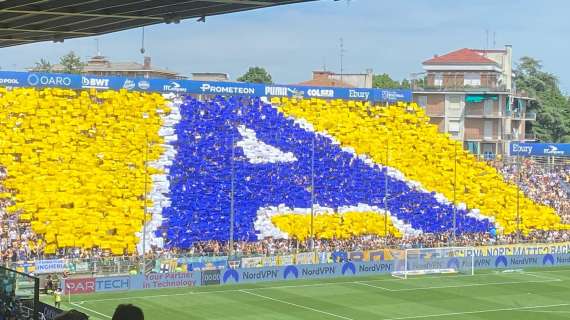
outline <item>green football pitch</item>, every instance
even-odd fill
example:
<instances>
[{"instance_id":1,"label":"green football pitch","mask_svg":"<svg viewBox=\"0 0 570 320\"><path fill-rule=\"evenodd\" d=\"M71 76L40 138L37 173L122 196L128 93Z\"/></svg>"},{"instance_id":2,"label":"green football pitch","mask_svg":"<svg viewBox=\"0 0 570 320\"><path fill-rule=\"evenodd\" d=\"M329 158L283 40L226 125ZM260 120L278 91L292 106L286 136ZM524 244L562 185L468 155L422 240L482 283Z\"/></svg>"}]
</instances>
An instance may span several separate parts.
<instances>
[{"instance_id":1,"label":"green football pitch","mask_svg":"<svg viewBox=\"0 0 570 320\"><path fill-rule=\"evenodd\" d=\"M390 319L394 320L417 319L570 319L570 269L550 268L518 270L507 272L489 271L479 272L472 276L455 275L439 276L419 276L405 280L384 276L343 278L322 280L277 282L248 285L219 286L179 289L168 289L71 296L71 302L66 302L65 307L78 309L90 315L90 319L103 320L110 319L116 306L122 303L131 303L141 307L149 320L228 319L346 319Z\"/></svg>"}]
</instances>

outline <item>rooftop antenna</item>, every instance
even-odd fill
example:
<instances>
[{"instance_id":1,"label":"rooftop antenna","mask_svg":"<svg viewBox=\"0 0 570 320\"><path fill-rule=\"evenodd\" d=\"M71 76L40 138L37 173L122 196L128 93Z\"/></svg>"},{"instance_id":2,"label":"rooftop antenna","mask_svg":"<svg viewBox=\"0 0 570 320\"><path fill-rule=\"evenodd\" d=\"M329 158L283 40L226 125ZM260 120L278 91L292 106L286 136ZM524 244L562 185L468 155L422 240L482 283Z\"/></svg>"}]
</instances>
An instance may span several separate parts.
<instances>
[{"instance_id":1,"label":"rooftop antenna","mask_svg":"<svg viewBox=\"0 0 570 320\"><path fill-rule=\"evenodd\" d=\"M327 71L326 58L327 57L323 57L323 71Z\"/></svg>"},{"instance_id":2,"label":"rooftop antenna","mask_svg":"<svg viewBox=\"0 0 570 320\"><path fill-rule=\"evenodd\" d=\"M101 39L97 38L95 39L96 43L97 56L101 56L100 45L100 40Z\"/></svg>"},{"instance_id":3,"label":"rooftop antenna","mask_svg":"<svg viewBox=\"0 0 570 320\"><path fill-rule=\"evenodd\" d=\"M141 44L140 53L143 54L144 54L146 50L145 47L145 28L143 25L142 30L142 35Z\"/></svg>"},{"instance_id":4,"label":"rooftop antenna","mask_svg":"<svg viewBox=\"0 0 570 320\"><path fill-rule=\"evenodd\" d=\"M343 63L344 55L346 51L344 48L344 41L342 37L340 39L340 72L341 82L343 81L343 77L344 69Z\"/></svg>"},{"instance_id":5,"label":"rooftop antenna","mask_svg":"<svg viewBox=\"0 0 570 320\"><path fill-rule=\"evenodd\" d=\"M493 35L493 48L496 48L496 33L494 30Z\"/></svg>"},{"instance_id":6,"label":"rooftop antenna","mask_svg":"<svg viewBox=\"0 0 570 320\"><path fill-rule=\"evenodd\" d=\"M485 50L487 51L489 48L489 31L490 30L486 29L486 45Z\"/></svg>"}]
</instances>

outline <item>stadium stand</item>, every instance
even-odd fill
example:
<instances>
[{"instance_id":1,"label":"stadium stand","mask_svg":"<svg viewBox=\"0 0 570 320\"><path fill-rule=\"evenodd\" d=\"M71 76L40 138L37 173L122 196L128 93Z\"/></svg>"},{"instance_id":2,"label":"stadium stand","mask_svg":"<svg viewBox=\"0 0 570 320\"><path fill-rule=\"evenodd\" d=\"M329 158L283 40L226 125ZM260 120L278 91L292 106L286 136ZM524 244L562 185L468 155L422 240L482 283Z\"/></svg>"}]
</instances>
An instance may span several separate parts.
<instances>
[{"instance_id":1,"label":"stadium stand","mask_svg":"<svg viewBox=\"0 0 570 320\"><path fill-rule=\"evenodd\" d=\"M348 101L298 100L284 98L280 103L280 110L289 116L305 119L314 125L317 131L326 132L340 141L343 145L352 147L360 154L368 154L377 163L385 163L389 152L389 165L403 172L407 178L418 181L428 190L442 193L448 199L454 199L455 164L457 161L457 185L455 189L457 201L495 220L503 233L510 234L517 230L517 186L506 182L494 168L476 159L448 136L437 133L436 127L430 124L423 110L415 104L384 107ZM552 208L537 204L523 195L520 200L519 210L521 231L525 234L534 229L540 230L563 229L569 227L561 224L560 218Z\"/></svg>"},{"instance_id":2,"label":"stadium stand","mask_svg":"<svg viewBox=\"0 0 570 320\"><path fill-rule=\"evenodd\" d=\"M135 246L139 241L134 233L139 231L144 220L143 203L145 196L145 181L157 170L145 167L145 160L157 160L163 151L161 145L163 140L158 134L162 121L158 112L169 112L161 95L121 91L75 91L59 89L20 89L8 90L0 88L0 134L3 138L0 142L0 161L6 168L9 174L4 181L5 186L18 192L10 199L15 200L15 205L8 208L9 216L17 212L20 221L30 221L33 230L45 244L45 253L52 254L61 247L77 247L90 248L95 246L111 250L115 255L135 251Z\"/></svg>"},{"instance_id":3,"label":"stadium stand","mask_svg":"<svg viewBox=\"0 0 570 320\"><path fill-rule=\"evenodd\" d=\"M490 234L509 235L516 231L516 186L506 182L493 167L475 159L447 136L439 134L417 105L376 106L366 102L332 100L275 98L271 101L245 97L197 99L190 97L121 91L78 91L59 89L0 89L0 185L1 245L4 260L41 255L62 255L62 248L99 249L117 255L135 253L146 231L146 248L203 252L227 252L231 208L235 209L235 245L243 252L287 252L296 245L287 239L305 241L310 234L310 212L315 210L314 231L320 247L369 248L380 245L411 245L449 241L453 231L453 215L456 213L458 242L467 243L492 241ZM558 203L538 198L523 187L529 198L522 194L520 210L523 235L529 237L552 236L546 232L567 229L553 208L534 203L531 199L555 208L564 216ZM457 206L452 206L455 159L457 153ZM77 257L85 251L72 250Z\"/></svg>"}]
</instances>

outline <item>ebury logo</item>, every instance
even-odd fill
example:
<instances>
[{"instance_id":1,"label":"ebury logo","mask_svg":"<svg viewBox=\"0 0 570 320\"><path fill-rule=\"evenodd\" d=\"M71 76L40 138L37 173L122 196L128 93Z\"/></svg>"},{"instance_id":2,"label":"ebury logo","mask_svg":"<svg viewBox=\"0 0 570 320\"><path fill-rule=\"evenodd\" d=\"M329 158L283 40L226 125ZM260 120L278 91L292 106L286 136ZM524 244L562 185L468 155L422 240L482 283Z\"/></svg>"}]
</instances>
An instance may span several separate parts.
<instances>
[{"instance_id":1,"label":"ebury logo","mask_svg":"<svg viewBox=\"0 0 570 320\"><path fill-rule=\"evenodd\" d=\"M94 78L82 77L82 87L84 88L105 89L109 89L109 84L110 80L109 79L99 78Z\"/></svg>"},{"instance_id":2,"label":"ebury logo","mask_svg":"<svg viewBox=\"0 0 570 320\"><path fill-rule=\"evenodd\" d=\"M345 275L349 270L352 274L352 275L356 274L356 266L351 262L348 262L344 263L341 269L342 276L343 275Z\"/></svg>"},{"instance_id":3,"label":"ebury logo","mask_svg":"<svg viewBox=\"0 0 570 320\"><path fill-rule=\"evenodd\" d=\"M234 269L232 269L230 268L225 271L223 275L223 283L226 283L228 280L233 279L237 284L239 281L239 276L238 272Z\"/></svg>"},{"instance_id":4,"label":"ebury logo","mask_svg":"<svg viewBox=\"0 0 570 320\"><path fill-rule=\"evenodd\" d=\"M447 268L452 268L459 269L461 264L458 258L453 258L449 260L447 264Z\"/></svg>"},{"instance_id":5,"label":"ebury logo","mask_svg":"<svg viewBox=\"0 0 570 320\"><path fill-rule=\"evenodd\" d=\"M506 257L501 255L502 256L498 256L495 261L495 267L499 267L501 264L505 267L507 267L508 263L508 261Z\"/></svg>"},{"instance_id":6,"label":"ebury logo","mask_svg":"<svg viewBox=\"0 0 570 320\"><path fill-rule=\"evenodd\" d=\"M555 260L553 255L549 254L545 254L547 255L544 255L542 262L543 265L547 265L545 264L550 263L550 265L554 265L555 264Z\"/></svg>"},{"instance_id":7,"label":"ebury logo","mask_svg":"<svg viewBox=\"0 0 570 320\"><path fill-rule=\"evenodd\" d=\"M292 275L295 279L298 278L299 274L298 270L295 266L291 265L289 266L287 266L284 271L284 279L286 279L288 278L291 273Z\"/></svg>"},{"instance_id":8,"label":"ebury logo","mask_svg":"<svg viewBox=\"0 0 570 320\"><path fill-rule=\"evenodd\" d=\"M517 153L518 154L523 153L521 154L526 154L530 155L532 153L533 147L534 146L527 145L523 145L516 143L514 143L513 146L513 153Z\"/></svg>"}]
</instances>

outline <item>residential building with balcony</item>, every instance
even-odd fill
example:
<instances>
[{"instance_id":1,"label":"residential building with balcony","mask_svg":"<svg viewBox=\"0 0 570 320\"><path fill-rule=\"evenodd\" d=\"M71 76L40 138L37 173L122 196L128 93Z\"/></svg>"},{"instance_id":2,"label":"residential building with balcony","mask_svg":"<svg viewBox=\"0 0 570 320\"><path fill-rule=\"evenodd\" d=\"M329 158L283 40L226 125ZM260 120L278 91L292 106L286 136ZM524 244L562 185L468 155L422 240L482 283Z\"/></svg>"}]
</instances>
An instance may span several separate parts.
<instances>
[{"instance_id":1,"label":"residential building with balcony","mask_svg":"<svg viewBox=\"0 0 570 320\"><path fill-rule=\"evenodd\" d=\"M412 81L414 101L424 108L432 123L438 126L440 132L448 133L454 138L463 142L465 148L475 154L490 157L507 153L510 141L519 141L534 140L534 136L526 133L526 122L536 120L536 115L527 112L527 107L531 99L521 92L517 92L513 79L512 64L512 47L508 45L502 50L461 49L441 56L436 56L423 62L424 73Z\"/></svg>"}]
</instances>

